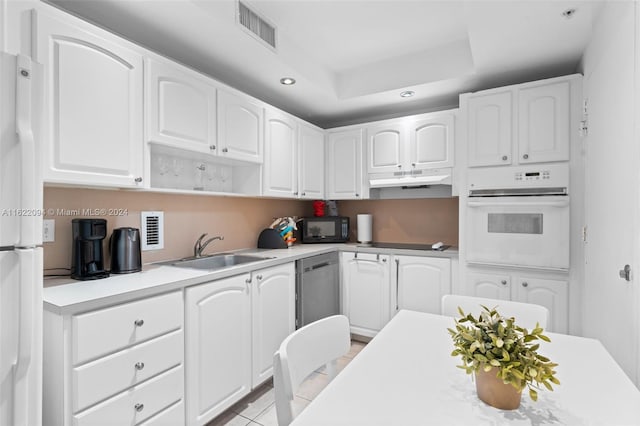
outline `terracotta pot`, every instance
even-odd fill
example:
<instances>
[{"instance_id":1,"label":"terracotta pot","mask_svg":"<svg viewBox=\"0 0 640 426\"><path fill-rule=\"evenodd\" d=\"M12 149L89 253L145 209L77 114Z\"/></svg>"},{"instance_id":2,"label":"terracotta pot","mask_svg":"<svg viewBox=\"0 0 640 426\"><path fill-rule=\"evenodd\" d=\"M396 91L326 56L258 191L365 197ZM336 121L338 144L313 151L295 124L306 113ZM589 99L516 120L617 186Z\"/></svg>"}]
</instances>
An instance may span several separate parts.
<instances>
[{"instance_id":1,"label":"terracotta pot","mask_svg":"<svg viewBox=\"0 0 640 426\"><path fill-rule=\"evenodd\" d=\"M486 373L482 368L475 372L477 393L479 398L487 404L499 409L508 410L513 410L519 407L521 399L521 392L519 392L510 384L503 383L502 379L497 377L498 369L494 367Z\"/></svg>"}]
</instances>

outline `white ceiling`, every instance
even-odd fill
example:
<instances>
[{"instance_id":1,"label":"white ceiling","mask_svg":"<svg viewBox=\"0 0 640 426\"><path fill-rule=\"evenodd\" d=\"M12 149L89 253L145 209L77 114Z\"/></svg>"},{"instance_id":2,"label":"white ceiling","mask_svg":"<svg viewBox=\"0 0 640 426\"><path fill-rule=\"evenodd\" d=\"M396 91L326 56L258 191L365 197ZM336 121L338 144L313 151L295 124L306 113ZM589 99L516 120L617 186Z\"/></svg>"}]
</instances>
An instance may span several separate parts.
<instances>
[{"instance_id":1,"label":"white ceiling","mask_svg":"<svg viewBox=\"0 0 640 426\"><path fill-rule=\"evenodd\" d=\"M457 106L459 93L561 75L574 73L590 35L593 20L601 6L601 1L527 0L494 1L476 0L412 0L242 0L277 28L277 51L266 47L236 23L236 0L49 0L54 4L112 30L134 41L322 127L328 127ZM298 80L295 86L283 86L278 81L286 75ZM414 98L400 98L399 93L408 89L416 91ZM569 19L562 16L562 11L575 7L576 13Z\"/></svg>"}]
</instances>

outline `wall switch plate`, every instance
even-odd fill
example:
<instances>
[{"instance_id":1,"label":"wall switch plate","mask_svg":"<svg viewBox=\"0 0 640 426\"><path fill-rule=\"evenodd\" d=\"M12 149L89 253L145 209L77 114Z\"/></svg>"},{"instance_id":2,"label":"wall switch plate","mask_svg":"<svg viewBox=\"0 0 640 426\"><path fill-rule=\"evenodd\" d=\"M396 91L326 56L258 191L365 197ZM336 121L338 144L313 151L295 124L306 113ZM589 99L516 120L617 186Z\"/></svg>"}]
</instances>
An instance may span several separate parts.
<instances>
[{"instance_id":1,"label":"wall switch plate","mask_svg":"<svg viewBox=\"0 0 640 426\"><path fill-rule=\"evenodd\" d=\"M55 219L44 219L43 222L43 242L54 242L55 240Z\"/></svg>"}]
</instances>

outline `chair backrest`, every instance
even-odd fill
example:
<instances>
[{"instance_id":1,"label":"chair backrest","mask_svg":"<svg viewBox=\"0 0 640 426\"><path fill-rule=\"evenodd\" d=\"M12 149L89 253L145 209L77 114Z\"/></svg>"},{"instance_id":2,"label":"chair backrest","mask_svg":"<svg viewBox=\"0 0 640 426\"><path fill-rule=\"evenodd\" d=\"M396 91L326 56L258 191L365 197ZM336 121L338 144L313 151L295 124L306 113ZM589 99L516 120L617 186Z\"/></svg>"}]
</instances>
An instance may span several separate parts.
<instances>
[{"instance_id":1,"label":"chair backrest","mask_svg":"<svg viewBox=\"0 0 640 426\"><path fill-rule=\"evenodd\" d=\"M458 306L466 313L470 313L476 316L482 311L482 305L490 309L495 308L502 316L515 318L515 323L520 326L529 329L535 328L537 322L541 328L546 328L549 316L549 310L545 307L540 305L487 298L458 295L446 295L442 297L442 314L449 316L459 317Z\"/></svg>"},{"instance_id":2,"label":"chair backrest","mask_svg":"<svg viewBox=\"0 0 640 426\"><path fill-rule=\"evenodd\" d=\"M295 392L304 379L320 367L326 365L330 381L336 375L336 360L347 353L350 348L350 330L348 318L343 315L334 315L311 323L297 330L286 338L281 344L279 349L274 355L274 385L276 410L279 426L287 426L293 419L293 413L291 405Z\"/></svg>"}]
</instances>

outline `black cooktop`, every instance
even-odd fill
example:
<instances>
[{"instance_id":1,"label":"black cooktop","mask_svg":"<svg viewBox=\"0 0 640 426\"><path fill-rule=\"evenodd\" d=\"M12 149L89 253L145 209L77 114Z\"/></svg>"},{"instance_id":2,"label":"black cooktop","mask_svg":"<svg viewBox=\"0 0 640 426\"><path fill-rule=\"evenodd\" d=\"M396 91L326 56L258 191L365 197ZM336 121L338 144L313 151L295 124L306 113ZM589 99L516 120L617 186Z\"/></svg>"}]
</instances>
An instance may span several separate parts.
<instances>
[{"instance_id":1,"label":"black cooktop","mask_svg":"<svg viewBox=\"0 0 640 426\"><path fill-rule=\"evenodd\" d=\"M358 244L363 247L384 248L399 249L422 250L432 250L432 245L430 244L399 243L379 242L375 242L367 244ZM449 245L442 245L441 247L435 250L439 251L443 251L452 246Z\"/></svg>"}]
</instances>

